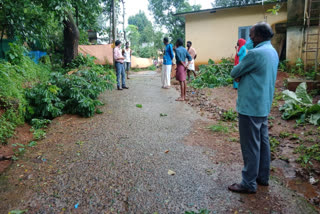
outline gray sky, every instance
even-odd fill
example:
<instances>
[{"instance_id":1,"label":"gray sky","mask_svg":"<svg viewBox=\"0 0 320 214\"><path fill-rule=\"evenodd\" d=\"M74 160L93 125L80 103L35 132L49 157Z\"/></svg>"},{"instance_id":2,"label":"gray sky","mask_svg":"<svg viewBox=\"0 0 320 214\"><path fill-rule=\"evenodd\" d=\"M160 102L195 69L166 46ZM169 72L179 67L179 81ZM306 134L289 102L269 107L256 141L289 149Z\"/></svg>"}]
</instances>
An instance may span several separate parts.
<instances>
[{"instance_id":1,"label":"gray sky","mask_svg":"<svg viewBox=\"0 0 320 214\"><path fill-rule=\"evenodd\" d=\"M144 11L147 16L149 20L153 22L152 18L152 14L149 12L148 7L148 0L127 0L126 3L126 18L127 20L129 16L132 16L138 13L140 9L141 10ZM212 8L211 6L211 2L213 2L213 0L189 0L190 5L199 4L203 7L200 9L207 9ZM126 23L127 25L127 21L126 19Z\"/></svg>"}]
</instances>

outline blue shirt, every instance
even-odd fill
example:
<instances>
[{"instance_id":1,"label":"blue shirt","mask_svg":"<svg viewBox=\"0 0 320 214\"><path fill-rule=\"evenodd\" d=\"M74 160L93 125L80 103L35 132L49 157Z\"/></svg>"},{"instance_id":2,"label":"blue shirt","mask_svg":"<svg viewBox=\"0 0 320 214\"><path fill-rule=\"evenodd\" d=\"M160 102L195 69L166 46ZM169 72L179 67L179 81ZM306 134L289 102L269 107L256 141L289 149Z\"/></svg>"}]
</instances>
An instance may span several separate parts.
<instances>
[{"instance_id":1,"label":"blue shirt","mask_svg":"<svg viewBox=\"0 0 320 214\"><path fill-rule=\"evenodd\" d=\"M172 61L174 57L173 49L172 44L167 44L164 51L163 60L163 64L166 65L172 65Z\"/></svg>"},{"instance_id":2,"label":"blue shirt","mask_svg":"<svg viewBox=\"0 0 320 214\"><path fill-rule=\"evenodd\" d=\"M240 63L245 56L246 54L246 47L244 44L240 49L237 55L239 56L239 61Z\"/></svg>"},{"instance_id":3,"label":"blue shirt","mask_svg":"<svg viewBox=\"0 0 320 214\"><path fill-rule=\"evenodd\" d=\"M185 62L187 57L188 61L192 61L192 57L191 56L186 49L187 48L182 47L184 46L180 46L175 50L176 54L175 56L176 58L176 62L177 64L181 62Z\"/></svg>"},{"instance_id":4,"label":"blue shirt","mask_svg":"<svg viewBox=\"0 0 320 214\"><path fill-rule=\"evenodd\" d=\"M276 51L272 46L270 41L266 41L257 45L254 49L250 50L240 63L236 66L235 66L231 72L231 76L234 78L242 77L241 78L238 90L237 109L238 113L249 116L262 117L266 117L270 112L271 107L273 99L276 78L277 76L277 71L279 60L278 55Z\"/></svg>"}]
</instances>

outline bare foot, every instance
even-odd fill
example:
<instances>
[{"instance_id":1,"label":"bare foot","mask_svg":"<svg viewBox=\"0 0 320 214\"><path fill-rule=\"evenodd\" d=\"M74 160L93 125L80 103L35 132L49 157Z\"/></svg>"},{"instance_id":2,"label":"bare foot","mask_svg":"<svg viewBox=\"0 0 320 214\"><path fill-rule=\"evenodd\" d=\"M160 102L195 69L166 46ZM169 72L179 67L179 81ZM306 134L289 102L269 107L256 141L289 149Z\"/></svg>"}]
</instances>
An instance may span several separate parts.
<instances>
[{"instance_id":1,"label":"bare foot","mask_svg":"<svg viewBox=\"0 0 320 214\"><path fill-rule=\"evenodd\" d=\"M162 88L166 89L169 89L171 87L168 86L166 86Z\"/></svg>"},{"instance_id":2,"label":"bare foot","mask_svg":"<svg viewBox=\"0 0 320 214\"><path fill-rule=\"evenodd\" d=\"M189 99L187 98L185 98L184 101L189 101Z\"/></svg>"},{"instance_id":3,"label":"bare foot","mask_svg":"<svg viewBox=\"0 0 320 214\"><path fill-rule=\"evenodd\" d=\"M175 100L177 101L184 101L185 99L181 97L180 97Z\"/></svg>"}]
</instances>

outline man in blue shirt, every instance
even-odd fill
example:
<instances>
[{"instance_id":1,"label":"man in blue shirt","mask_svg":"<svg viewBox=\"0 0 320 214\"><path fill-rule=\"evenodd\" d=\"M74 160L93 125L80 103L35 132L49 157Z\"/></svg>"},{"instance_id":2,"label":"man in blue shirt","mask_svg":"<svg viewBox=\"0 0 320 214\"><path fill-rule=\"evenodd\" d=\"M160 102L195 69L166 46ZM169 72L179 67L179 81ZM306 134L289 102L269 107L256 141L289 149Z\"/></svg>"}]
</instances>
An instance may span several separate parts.
<instances>
[{"instance_id":1,"label":"man in blue shirt","mask_svg":"<svg viewBox=\"0 0 320 214\"><path fill-rule=\"evenodd\" d=\"M169 41L167 37L166 36L163 40L165 47L163 55L162 76L161 74L161 76L162 88L167 89L170 87L171 72L172 66L172 60L174 57L173 49L172 44L169 44Z\"/></svg>"},{"instance_id":2,"label":"man in blue shirt","mask_svg":"<svg viewBox=\"0 0 320 214\"><path fill-rule=\"evenodd\" d=\"M279 60L278 54L271 44L270 40L274 36L270 25L264 22L260 22L253 26L250 31L250 37L254 46L243 59L231 72L231 76L235 79L240 82L238 90L237 109L239 116L239 123L240 141L244 165L242 172L242 182L238 184L236 183L227 187L230 191L242 193L255 193L257 190L257 184L264 186L268 186L270 170L270 149L268 133L268 115L270 112L273 98Z\"/></svg>"}]
</instances>

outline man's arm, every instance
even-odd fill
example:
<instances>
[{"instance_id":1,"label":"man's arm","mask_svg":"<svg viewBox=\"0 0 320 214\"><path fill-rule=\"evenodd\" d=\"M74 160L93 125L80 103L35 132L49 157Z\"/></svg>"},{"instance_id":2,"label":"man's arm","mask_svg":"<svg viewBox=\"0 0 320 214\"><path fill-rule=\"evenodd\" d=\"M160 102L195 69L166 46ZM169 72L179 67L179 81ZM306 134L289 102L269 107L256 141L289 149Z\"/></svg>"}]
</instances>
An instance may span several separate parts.
<instances>
[{"instance_id":1,"label":"man's arm","mask_svg":"<svg viewBox=\"0 0 320 214\"><path fill-rule=\"evenodd\" d=\"M194 59L194 61L197 57L197 54L195 54Z\"/></svg>"},{"instance_id":2,"label":"man's arm","mask_svg":"<svg viewBox=\"0 0 320 214\"><path fill-rule=\"evenodd\" d=\"M234 67L232 71L231 72L231 77L235 79L245 75L251 72L255 71L258 66L259 61L258 63L256 60L256 56L254 53L254 52L249 51L248 53L238 65Z\"/></svg>"},{"instance_id":3,"label":"man's arm","mask_svg":"<svg viewBox=\"0 0 320 214\"><path fill-rule=\"evenodd\" d=\"M173 49L171 45L169 47L169 51L171 60L173 60L174 56Z\"/></svg>"}]
</instances>

